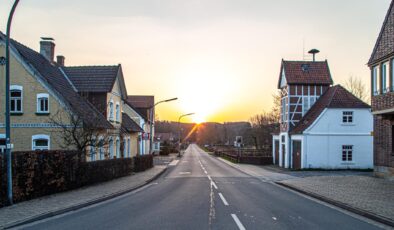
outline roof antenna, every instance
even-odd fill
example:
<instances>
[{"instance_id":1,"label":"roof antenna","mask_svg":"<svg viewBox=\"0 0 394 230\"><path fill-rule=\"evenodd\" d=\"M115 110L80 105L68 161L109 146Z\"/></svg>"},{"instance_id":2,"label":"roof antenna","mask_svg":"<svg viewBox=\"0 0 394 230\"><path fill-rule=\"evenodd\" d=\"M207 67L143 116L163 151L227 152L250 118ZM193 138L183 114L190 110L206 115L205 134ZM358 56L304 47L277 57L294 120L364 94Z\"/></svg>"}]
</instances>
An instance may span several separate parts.
<instances>
[{"instance_id":1,"label":"roof antenna","mask_svg":"<svg viewBox=\"0 0 394 230\"><path fill-rule=\"evenodd\" d=\"M320 52L319 50L315 49L311 49L308 53L313 55L313 62L315 62L315 55Z\"/></svg>"}]
</instances>

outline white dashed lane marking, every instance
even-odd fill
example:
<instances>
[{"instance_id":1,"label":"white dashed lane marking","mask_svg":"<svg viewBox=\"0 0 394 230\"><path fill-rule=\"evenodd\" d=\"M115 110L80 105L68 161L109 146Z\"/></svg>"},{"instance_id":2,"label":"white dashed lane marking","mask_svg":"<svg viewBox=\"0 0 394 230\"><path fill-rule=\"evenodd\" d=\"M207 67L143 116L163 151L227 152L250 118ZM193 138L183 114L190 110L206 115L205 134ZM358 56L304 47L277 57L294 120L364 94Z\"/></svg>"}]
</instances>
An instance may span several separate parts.
<instances>
[{"instance_id":1,"label":"white dashed lane marking","mask_svg":"<svg viewBox=\"0 0 394 230\"><path fill-rule=\"evenodd\" d=\"M246 230L242 223L241 222L238 218L236 214L231 214L232 217L240 230Z\"/></svg>"},{"instance_id":2,"label":"white dashed lane marking","mask_svg":"<svg viewBox=\"0 0 394 230\"><path fill-rule=\"evenodd\" d=\"M221 199L225 206L226 206L230 205L228 203L222 194L223 193L218 193Z\"/></svg>"}]
</instances>

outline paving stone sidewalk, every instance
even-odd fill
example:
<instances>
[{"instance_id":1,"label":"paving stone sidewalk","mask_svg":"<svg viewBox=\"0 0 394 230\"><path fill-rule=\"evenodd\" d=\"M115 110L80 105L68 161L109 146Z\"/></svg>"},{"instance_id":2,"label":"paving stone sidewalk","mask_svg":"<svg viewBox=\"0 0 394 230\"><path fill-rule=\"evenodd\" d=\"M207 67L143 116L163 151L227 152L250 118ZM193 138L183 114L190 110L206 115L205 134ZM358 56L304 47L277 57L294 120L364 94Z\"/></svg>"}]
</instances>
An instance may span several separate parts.
<instances>
[{"instance_id":1,"label":"paving stone sidewalk","mask_svg":"<svg viewBox=\"0 0 394 230\"><path fill-rule=\"evenodd\" d=\"M373 216L392 223L394 225L394 182L382 179L366 176L348 175L350 176L340 176L320 176L291 179L282 181L279 183L286 186L322 199L326 201L331 201L335 204L344 205L361 213L359 214L368 214L368 216L374 219Z\"/></svg>"},{"instance_id":2,"label":"paving stone sidewalk","mask_svg":"<svg viewBox=\"0 0 394 230\"><path fill-rule=\"evenodd\" d=\"M22 223L34 219L38 217L49 216L56 213L62 212L62 210L71 210L76 207L81 207L91 203L118 195L131 190L141 187L165 171L167 167L166 165L155 165L153 168L139 173L110 181L65 192L51 195L24 202L18 203L12 206L0 208L0 229L19 223Z\"/></svg>"}]
</instances>

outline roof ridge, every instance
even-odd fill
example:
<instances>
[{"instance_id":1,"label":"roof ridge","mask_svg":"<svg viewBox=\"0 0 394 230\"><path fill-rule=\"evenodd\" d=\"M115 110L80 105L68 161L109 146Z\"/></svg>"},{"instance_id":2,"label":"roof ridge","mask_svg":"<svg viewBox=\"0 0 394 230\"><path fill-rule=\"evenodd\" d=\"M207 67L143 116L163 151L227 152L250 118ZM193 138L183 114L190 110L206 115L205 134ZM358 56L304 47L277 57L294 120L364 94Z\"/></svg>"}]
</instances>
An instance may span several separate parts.
<instances>
[{"instance_id":1,"label":"roof ridge","mask_svg":"<svg viewBox=\"0 0 394 230\"><path fill-rule=\"evenodd\" d=\"M331 89L334 88L333 90L334 90L329 99L329 100L325 106L326 108L329 107L330 103L331 104L335 94L336 94L338 87L338 85L334 85L336 86L331 87Z\"/></svg>"},{"instance_id":2,"label":"roof ridge","mask_svg":"<svg viewBox=\"0 0 394 230\"><path fill-rule=\"evenodd\" d=\"M64 68L80 68L95 67L118 67L121 65L119 64L115 65L86 65L70 66L64 66Z\"/></svg>"},{"instance_id":3,"label":"roof ridge","mask_svg":"<svg viewBox=\"0 0 394 230\"><path fill-rule=\"evenodd\" d=\"M282 59L283 62L295 62L293 63L299 62L303 62L318 63L322 63L327 62L327 60L321 61L315 61L301 60L286 60Z\"/></svg>"}]
</instances>

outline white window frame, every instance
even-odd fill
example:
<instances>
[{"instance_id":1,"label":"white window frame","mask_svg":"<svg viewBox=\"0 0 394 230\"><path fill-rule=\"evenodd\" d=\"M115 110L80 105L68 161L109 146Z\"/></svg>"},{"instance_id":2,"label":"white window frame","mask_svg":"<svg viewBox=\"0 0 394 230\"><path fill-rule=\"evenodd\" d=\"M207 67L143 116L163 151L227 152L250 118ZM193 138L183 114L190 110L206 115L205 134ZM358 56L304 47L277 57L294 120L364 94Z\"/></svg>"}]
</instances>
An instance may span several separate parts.
<instances>
[{"instance_id":1,"label":"white window frame","mask_svg":"<svg viewBox=\"0 0 394 230\"><path fill-rule=\"evenodd\" d=\"M49 94L45 93L40 93L38 94L37 95L37 111L36 111L37 113L48 114L49 112ZM41 101L42 99L47 100L47 111L43 110L41 110Z\"/></svg>"},{"instance_id":2,"label":"white window frame","mask_svg":"<svg viewBox=\"0 0 394 230\"><path fill-rule=\"evenodd\" d=\"M394 91L394 59L392 59L391 62L391 77L390 75L392 84L391 87L391 91Z\"/></svg>"},{"instance_id":3,"label":"white window frame","mask_svg":"<svg viewBox=\"0 0 394 230\"><path fill-rule=\"evenodd\" d=\"M382 65L381 72L382 70L382 77L383 93L386 93L390 91L389 80L389 63L391 62L384 62Z\"/></svg>"},{"instance_id":4,"label":"white window frame","mask_svg":"<svg viewBox=\"0 0 394 230\"><path fill-rule=\"evenodd\" d=\"M120 103L118 102L116 102L115 108L116 118L116 122L120 122Z\"/></svg>"},{"instance_id":5,"label":"white window frame","mask_svg":"<svg viewBox=\"0 0 394 230\"><path fill-rule=\"evenodd\" d=\"M89 152L90 154L90 159L91 161L95 161L96 159L96 153L97 155L96 148L96 140L92 140L93 143L90 144Z\"/></svg>"},{"instance_id":6,"label":"white window frame","mask_svg":"<svg viewBox=\"0 0 394 230\"><path fill-rule=\"evenodd\" d=\"M373 95L379 95L380 93L379 91L380 87L377 83L381 81L378 81L379 75L379 66L374 66L372 69L372 73L373 77L372 75L373 81L372 79L373 84L372 88L373 92Z\"/></svg>"},{"instance_id":7,"label":"white window frame","mask_svg":"<svg viewBox=\"0 0 394 230\"><path fill-rule=\"evenodd\" d=\"M354 146L352 145L342 145L342 150L341 161L344 162L353 162L354 156L353 154L354 150ZM345 160L344 158L345 155ZM350 158L350 160L348 159ZM349 156L350 154L350 157Z\"/></svg>"},{"instance_id":8,"label":"white window frame","mask_svg":"<svg viewBox=\"0 0 394 230\"><path fill-rule=\"evenodd\" d=\"M32 149L33 151L38 150L50 150L50 137L49 135L41 134L36 134L38 135L33 135L32 138ZM48 145L46 149L38 148L35 146L35 141L37 141L38 140L46 140L48 141Z\"/></svg>"},{"instance_id":9,"label":"white window frame","mask_svg":"<svg viewBox=\"0 0 394 230\"><path fill-rule=\"evenodd\" d=\"M127 157L127 138L123 138L123 156L126 157Z\"/></svg>"},{"instance_id":10,"label":"white window frame","mask_svg":"<svg viewBox=\"0 0 394 230\"><path fill-rule=\"evenodd\" d=\"M13 113L23 113L23 86L19 85L11 85L10 88L10 112ZM21 105L21 110L19 111L15 110L11 110L11 101L15 99L16 100L18 99L11 97L11 91L20 91L21 93L20 99ZM16 105L15 106L16 108Z\"/></svg>"},{"instance_id":11,"label":"white window frame","mask_svg":"<svg viewBox=\"0 0 394 230\"><path fill-rule=\"evenodd\" d=\"M131 151L130 153L131 149L130 143L131 144L130 136L127 140L127 156L130 157L131 157Z\"/></svg>"},{"instance_id":12,"label":"white window frame","mask_svg":"<svg viewBox=\"0 0 394 230\"><path fill-rule=\"evenodd\" d=\"M119 158L120 158L120 140L118 136L116 139L115 145L116 149L116 157Z\"/></svg>"},{"instance_id":13,"label":"white window frame","mask_svg":"<svg viewBox=\"0 0 394 230\"><path fill-rule=\"evenodd\" d=\"M342 111L342 123L345 124L354 124L354 112L352 111Z\"/></svg>"},{"instance_id":14,"label":"white window frame","mask_svg":"<svg viewBox=\"0 0 394 230\"><path fill-rule=\"evenodd\" d=\"M110 121L114 121L114 103L112 99L109 101L109 116L108 116Z\"/></svg>"},{"instance_id":15,"label":"white window frame","mask_svg":"<svg viewBox=\"0 0 394 230\"><path fill-rule=\"evenodd\" d=\"M2 151L6 151L5 150L6 145L0 145L0 154L4 152ZM0 132L0 139L4 139L2 140L6 141L6 135L5 134L1 134Z\"/></svg>"},{"instance_id":16,"label":"white window frame","mask_svg":"<svg viewBox=\"0 0 394 230\"><path fill-rule=\"evenodd\" d=\"M113 159L114 153L114 143L113 138L110 138L109 141L108 149L109 155L109 159Z\"/></svg>"},{"instance_id":17,"label":"white window frame","mask_svg":"<svg viewBox=\"0 0 394 230\"><path fill-rule=\"evenodd\" d=\"M105 138L101 137L99 139L99 148L98 146L99 158L100 160L104 160L105 158L105 154L104 143L104 139Z\"/></svg>"}]
</instances>

